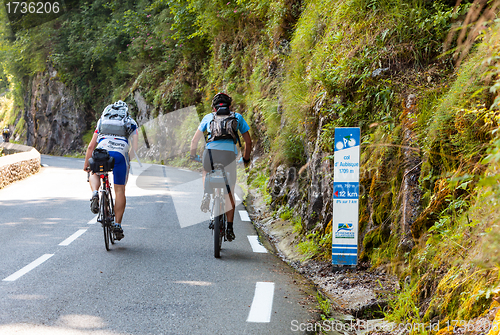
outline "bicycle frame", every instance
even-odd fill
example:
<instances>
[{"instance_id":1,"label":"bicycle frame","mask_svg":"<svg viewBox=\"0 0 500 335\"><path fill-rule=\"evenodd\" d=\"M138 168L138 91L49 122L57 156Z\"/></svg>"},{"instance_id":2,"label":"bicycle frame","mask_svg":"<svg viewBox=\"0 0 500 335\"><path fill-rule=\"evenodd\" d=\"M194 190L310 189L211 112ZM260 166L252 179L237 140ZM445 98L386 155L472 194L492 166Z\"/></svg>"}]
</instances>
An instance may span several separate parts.
<instances>
[{"instance_id":1,"label":"bicycle frame","mask_svg":"<svg viewBox=\"0 0 500 335\"><path fill-rule=\"evenodd\" d=\"M104 172L106 173L99 173L99 176L101 180L100 194L100 198L103 198L108 199L110 206L111 213L107 213L107 215L109 215L110 222L114 222L115 215L114 210L114 204L112 195L111 188L109 181L109 176L108 172ZM97 221L104 225L105 223L102 222L102 218L101 216L101 221L99 221L99 216ZM103 213L99 213L99 215L103 215Z\"/></svg>"}]
</instances>

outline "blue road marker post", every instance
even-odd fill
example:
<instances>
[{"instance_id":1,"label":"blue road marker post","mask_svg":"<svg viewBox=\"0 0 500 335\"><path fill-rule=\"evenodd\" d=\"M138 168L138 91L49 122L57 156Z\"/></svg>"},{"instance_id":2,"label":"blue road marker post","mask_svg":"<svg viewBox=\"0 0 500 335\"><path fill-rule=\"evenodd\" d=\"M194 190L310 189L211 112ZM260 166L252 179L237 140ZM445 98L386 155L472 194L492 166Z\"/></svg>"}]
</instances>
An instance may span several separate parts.
<instances>
[{"instance_id":1,"label":"blue road marker post","mask_svg":"<svg viewBox=\"0 0 500 335\"><path fill-rule=\"evenodd\" d=\"M359 205L359 186L360 154L360 128L336 128L334 141L335 145L334 152L333 218L332 227L332 264L335 266L356 266L358 257L358 235L359 217L358 213Z\"/></svg>"}]
</instances>

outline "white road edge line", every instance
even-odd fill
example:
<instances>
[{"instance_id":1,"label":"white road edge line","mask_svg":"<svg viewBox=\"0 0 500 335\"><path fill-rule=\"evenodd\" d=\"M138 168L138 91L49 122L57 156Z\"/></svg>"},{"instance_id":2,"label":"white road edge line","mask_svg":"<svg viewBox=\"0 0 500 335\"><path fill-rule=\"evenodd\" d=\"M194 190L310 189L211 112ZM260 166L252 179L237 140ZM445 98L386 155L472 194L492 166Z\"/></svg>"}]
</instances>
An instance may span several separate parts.
<instances>
[{"instance_id":1,"label":"white road edge line","mask_svg":"<svg viewBox=\"0 0 500 335\"><path fill-rule=\"evenodd\" d=\"M14 281L35 268L53 256L55 254L44 254L44 255L40 257L31 263L19 270L13 274L2 280L5 281Z\"/></svg>"},{"instance_id":2,"label":"white road edge line","mask_svg":"<svg viewBox=\"0 0 500 335\"><path fill-rule=\"evenodd\" d=\"M275 283L271 282L257 282L254 297L248 317L246 321L248 322L261 323L269 323L271 318L272 307L274 294Z\"/></svg>"},{"instance_id":3,"label":"white road edge line","mask_svg":"<svg viewBox=\"0 0 500 335\"><path fill-rule=\"evenodd\" d=\"M96 224L97 222L97 216L98 218L97 214L93 219L88 222L87 224Z\"/></svg>"},{"instance_id":4,"label":"white road edge line","mask_svg":"<svg viewBox=\"0 0 500 335\"><path fill-rule=\"evenodd\" d=\"M267 249L261 244L260 243L258 239L258 236L254 235L248 235L247 237L252 248L253 252L258 253L268 253Z\"/></svg>"},{"instance_id":5,"label":"white road edge line","mask_svg":"<svg viewBox=\"0 0 500 335\"><path fill-rule=\"evenodd\" d=\"M73 242L75 240L80 236L88 230L86 229L79 229L78 231L73 234L69 237L59 244L59 246L66 246Z\"/></svg>"},{"instance_id":6,"label":"white road edge line","mask_svg":"<svg viewBox=\"0 0 500 335\"><path fill-rule=\"evenodd\" d=\"M240 217L242 221L246 221L250 222L251 220L249 216L247 211L245 210L240 210L239 213Z\"/></svg>"}]
</instances>

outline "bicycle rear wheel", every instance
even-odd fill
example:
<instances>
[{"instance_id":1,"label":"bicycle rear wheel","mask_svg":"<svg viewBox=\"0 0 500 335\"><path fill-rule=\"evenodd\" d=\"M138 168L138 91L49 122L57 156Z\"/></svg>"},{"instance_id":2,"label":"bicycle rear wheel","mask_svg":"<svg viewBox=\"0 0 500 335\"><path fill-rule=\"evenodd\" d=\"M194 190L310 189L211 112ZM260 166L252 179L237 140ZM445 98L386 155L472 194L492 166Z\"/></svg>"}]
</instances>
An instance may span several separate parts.
<instances>
[{"instance_id":1,"label":"bicycle rear wheel","mask_svg":"<svg viewBox=\"0 0 500 335\"><path fill-rule=\"evenodd\" d=\"M219 210L215 213L220 214L215 216L214 221L214 258L220 258L220 253L222 242L224 235L224 229L225 225L224 218L224 207L223 209L224 204L221 200L219 196L216 196L214 204L214 208Z\"/></svg>"},{"instance_id":2,"label":"bicycle rear wheel","mask_svg":"<svg viewBox=\"0 0 500 335\"><path fill-rule=\"evenodd\" d=\"M213 233L214 239L214 257L216 258L220 258L220 251L222 242L221 231L222 225L221 214L214 219L214 235Z\"/></svg>"},{"instance_id":3,"label":"bicycle rear wheel","mask_svg":"<svg viewBox=\"0 0 500 335\"><path fill-rule=\"evenodd\" d=\"M108 212L109 214L107 218L109 223L108 226L109 237L109 241L113 244L115 243L115 235L113 231L114 230L113 226L114 220L114 208L113 201L110 189L109 191L108 208Z\"/></svg>"},{"instance_id":4,"label":"bicycle rear wheel","mask_svg":"<svg viewBox=\"0 0 500 335\"><path fill-rule=\"evenodd\" d=\"M100 205L100 207L102 222L104 236L105 246L106 250L109 251L110 250L109 246L110 236L109 238L110 230L110 229L108 217L107 211L108 213L107 204L107 197L105 194L101 194Z\"/></svg>"}]
</instances>

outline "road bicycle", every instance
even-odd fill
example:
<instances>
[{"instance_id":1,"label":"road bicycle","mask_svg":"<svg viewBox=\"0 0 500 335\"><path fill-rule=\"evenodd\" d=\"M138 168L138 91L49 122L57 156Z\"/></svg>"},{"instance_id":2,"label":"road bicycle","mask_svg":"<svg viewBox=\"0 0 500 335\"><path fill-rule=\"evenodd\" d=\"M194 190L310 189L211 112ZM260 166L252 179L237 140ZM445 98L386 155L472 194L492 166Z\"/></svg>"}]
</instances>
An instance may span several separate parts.
<instances>
[{"instance_id":1,"label":"road bicycle","mask_svg":"<svg viewBox=\"0 0 500 335\"><path fill-rule=\"evenodd\" d=\"M114 160L112 157L103 163L94 162L92 158L89 159L90 167L90 171L88 171L87 181L89 180L90 172L91 171L99 176L101 180L101 186L99 192L99 209L97 222L100 222L103 228L105 245L106 250L110 251L110 243L114 244L116 239L114 231L114 218L115 220L114 203L109 178L109 171L113 170Z\"/></svg>"},{"instance_id":2,"label":"road bicycle","mask_svg":"<svg viewBox=\"0 0 500 335\"><path fill-rule=\"evenodd\" d=\"M211 219L209 228L213 230L214 246L214 258L220 258L220 252L223 241L227 241L226 232L226 224L227 220L226 216L225 199L225 195L228 194L233 210L235 207L234 201L228 181L229 179L229 173L225 172L224 165L215 163L213 166L213 170L206 175L205 180L205 191L211 190L213 195L211 211Z\"/></svg>"}]
</instances>

